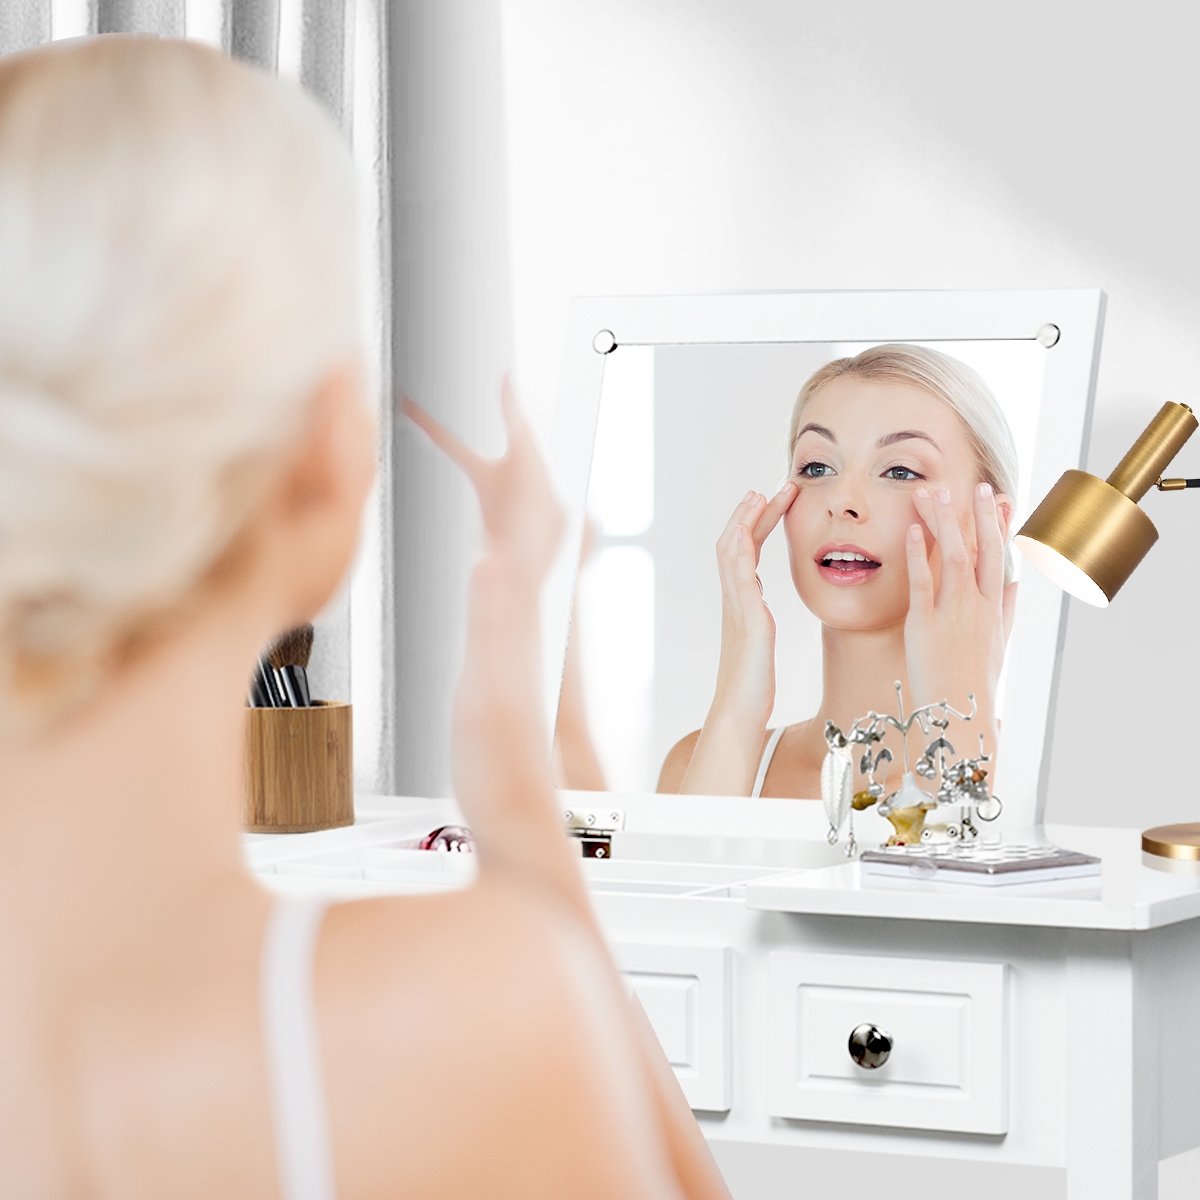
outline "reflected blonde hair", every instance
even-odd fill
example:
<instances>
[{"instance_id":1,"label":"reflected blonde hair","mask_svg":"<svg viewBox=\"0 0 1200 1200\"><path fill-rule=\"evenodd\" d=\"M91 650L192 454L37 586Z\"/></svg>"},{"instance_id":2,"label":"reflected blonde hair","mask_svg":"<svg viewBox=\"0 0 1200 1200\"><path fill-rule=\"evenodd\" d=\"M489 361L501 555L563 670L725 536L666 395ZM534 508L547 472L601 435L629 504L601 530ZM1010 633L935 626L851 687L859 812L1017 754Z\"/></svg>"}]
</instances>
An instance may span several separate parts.
<instances>
[{"instance_id":1,"label":"reflected blonde hair","mask_svg":"<svg viewBox=\"0 0 1200 1200\"><path fill-rule=\"evenodd\" d=\"M264 499L272 465L281 464L323 379L361 347L353 165L347 144L332 119L304 91L192 41L110 35L48 45L0 60L0 737L41 731L94 693L106 673L153 638L203 585L229 575L239 538Z\"/></svg>"},{"instance_id":2,"label":"reflected blonde hair","mask_svg":"<svg viewBox=\"0 0 1200 1200\"><path fill-rule=\"evenodd\" d=\"M996 493L1004 493L1015 503L1018 475L1018 455L1009 424L989 388L976 371L964 363L941 352L919 346L893 343L871 347L855 356L834 360L824 365L805 382L793 406L787 440L787 468L789 472L804 410L821 388L834 379L847 376L895 381L915 385L948 405L958 415L974 457L979 482L988 482ZM1013 562L1011 545L1005 545L1005 584L1013 579Z\"/></svg>"}]
</instances>

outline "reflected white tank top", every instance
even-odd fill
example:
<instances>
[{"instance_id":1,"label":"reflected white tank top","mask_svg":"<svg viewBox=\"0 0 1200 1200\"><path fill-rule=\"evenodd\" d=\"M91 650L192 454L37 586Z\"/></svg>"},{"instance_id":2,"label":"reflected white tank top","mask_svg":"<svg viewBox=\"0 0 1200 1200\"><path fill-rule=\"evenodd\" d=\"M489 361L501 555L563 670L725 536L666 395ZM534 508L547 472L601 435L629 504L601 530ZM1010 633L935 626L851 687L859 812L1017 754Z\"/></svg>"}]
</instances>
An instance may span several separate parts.
<instances>
[{"instance_id":1,"label":"reflected white tank top","mask_svg":"<svg viewBox=\"0 0 1200 1200\"><path fill-rule=\"evenodd\" d=\"M751 795L751 799L760 797L763 784L772 759L779 741L788 726L780 726L773 731L764 748Z\"/></svg>"}]
</instances>

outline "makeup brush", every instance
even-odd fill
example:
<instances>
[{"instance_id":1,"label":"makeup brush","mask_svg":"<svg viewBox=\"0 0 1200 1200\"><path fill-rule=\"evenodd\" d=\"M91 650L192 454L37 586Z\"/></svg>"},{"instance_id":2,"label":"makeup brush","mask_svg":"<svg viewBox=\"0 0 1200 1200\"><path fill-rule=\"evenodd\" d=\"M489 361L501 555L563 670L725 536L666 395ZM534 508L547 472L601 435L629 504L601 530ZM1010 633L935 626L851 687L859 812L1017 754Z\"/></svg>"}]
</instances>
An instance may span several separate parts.
<instances>
[{"instance_id":1,"label":"makeup brush","mask_svg":"<svg viewBox=\"0 0 1200 1200\"><path fill-rule=\"evenodd\" d=\"M258 660L255 693L256 698L266 697L264 707L287 707L287 699L283 693L281 684L261 653Z\"/></svg>"},{"instance_id":2,"label":"makeup brush","mask_svg":"<svg viewBox=\"0 0 1200 1200\"><path fill-rule=\"evenodd\" d=\"M311 701L306 670L309 661L315 630L310 623L281 633L269 646L266 653L267 660L277 673L282 682L287 702L296 707L310 707Z\"/></svg>"},{"instance_id":3,"label":"makeup brush","mask_svg":"<svg viewBox=\"0 0 1200 1200\"><path fill-rule=\"evenodd\" d=\"M272 707L271 701L263 683L261 668L257 666L250 680L248 703L253 707Z\"/></svg>"}]
</instances>

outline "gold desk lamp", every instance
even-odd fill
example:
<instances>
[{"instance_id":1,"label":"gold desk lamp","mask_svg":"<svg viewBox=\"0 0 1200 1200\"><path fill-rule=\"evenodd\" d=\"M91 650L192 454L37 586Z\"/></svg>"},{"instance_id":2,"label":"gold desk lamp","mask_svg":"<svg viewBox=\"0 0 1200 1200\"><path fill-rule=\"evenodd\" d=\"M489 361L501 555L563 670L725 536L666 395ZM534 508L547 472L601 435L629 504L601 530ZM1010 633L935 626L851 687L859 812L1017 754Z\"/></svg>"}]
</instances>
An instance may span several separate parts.
<instances>
[{"instance_id":1,"label":"gold desk lamp","mask_svg":"<svg viewBox=\"0 0 1200 1200\"><path fill-rule=\"evenodd\" d=\"M1162 479L1161 473L1200 424L1188 405L1172 402L1165 404L1105 481L1077 469L1065 472L1014 537L1015 544L1029 562L1069 594L1098 607L1106 607L1157 539L1159 533L1137 503L1152 485L1164 491L1200 486L1200 479ZM1200 863L1200 822L1153 827L1142 833L1142 850L1159 857Z\"/></svg>"}]
</instances>

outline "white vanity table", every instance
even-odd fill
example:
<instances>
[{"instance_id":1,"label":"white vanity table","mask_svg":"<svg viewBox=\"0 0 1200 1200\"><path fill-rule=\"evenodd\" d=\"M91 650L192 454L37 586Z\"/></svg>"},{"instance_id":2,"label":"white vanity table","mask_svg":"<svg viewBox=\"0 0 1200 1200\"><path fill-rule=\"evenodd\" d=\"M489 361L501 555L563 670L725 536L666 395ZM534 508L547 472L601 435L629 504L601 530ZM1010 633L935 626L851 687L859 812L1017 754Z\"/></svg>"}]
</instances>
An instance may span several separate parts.
<instances>
[{"instance_id":1,"label":"white vanity table","mask_svg":"<svg viewBox=\"0 0 1200 1200\"><path fill-rule=\"evenodd\" d=\"M1200 879L1143 865L1137 831L1046 827L1051 842L1102 857L1101 876L989 887L868 876L828 842L821 803L653 794L666 750L704 720L717 669L721 607L712 546L747 485L768 493L777 483L797 386L820 366L881 343L908 342L939 350L977 373L1001 414L986 436L997 444L1001 424L1011 432L1017 523L1068 467L1084 465L1105 300L1099 291L1006 292L789 292L697 297L608 297L575 301L570 313L553 468L568 511L568 535L542 596L545 713L558 709L568 635L579 638L587 715L610 792L562 792L563 809L621 816L608 859L582 861L596 909L623 972L647 1012L737 1200L970 1196L974 1200L1148 1200L1159 1195L1159 1163L1200 1147L1200 1044L1189 1019L1200 993ZM474 873L471 856L415 850L420 836L460 819L451 802L359 796L356 826L320 834L248 839L249 861L270 886L352 896L466 886ZM1042 825L1066 600L1047 580L1025 571L995 701L1005 745L989 785L1005 809L989 830L1018 843ZM801 603L777 538L757 565L777 626L774 726L817 712L822 678L818 619ZM850 1057L850 1031L873 1025L891 1038L888 1061L868 1071ZM872 809L857 816L860 845L879 844L892 829ZM592 560L580 571L585 520L598 532ZM1200 1197L1200 1187L1183 1178L1161 1200Z\"/></svg>"},{"instance_id":2,"label":"white vanity table","mask_svg":"<svg viewBox=\"0 0 1200 1200\"><path fill-rule=\"evenodd\" d=\"M626 978L644 1006L738 1200L830 1194L846 1197L949 1195L968 1187L974 1200L1013 1194L1081 1200L1147 1200L1158 1195L1158 1161L1200 1146L1200 1043L1191 1018L1200 994L1200 876L1172 874L1143 865L1137 831L1048 826L1050 839L1103 857L1101 876L990 888L868 877L823 842L819 806L705 798L639 797L607 860L583 860L596 908ZM414 839L457 816L448 801L360 797L356 825L323 833L247 838L247 858L266 885L283 890L314 889L345 897L467 886L474 872L472 856L414 850ZM858 1067L847 1052L848 1032L864 1021L884 1028L894 1040L890 1058L876 1071ZM677 835L679 803L690 806L692 833Z\"/></svg>"}]
</instances>

